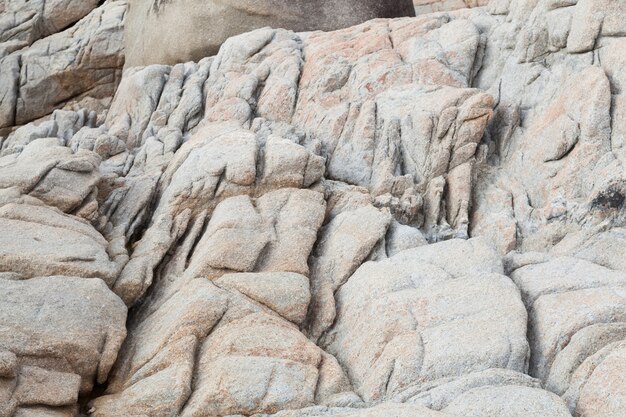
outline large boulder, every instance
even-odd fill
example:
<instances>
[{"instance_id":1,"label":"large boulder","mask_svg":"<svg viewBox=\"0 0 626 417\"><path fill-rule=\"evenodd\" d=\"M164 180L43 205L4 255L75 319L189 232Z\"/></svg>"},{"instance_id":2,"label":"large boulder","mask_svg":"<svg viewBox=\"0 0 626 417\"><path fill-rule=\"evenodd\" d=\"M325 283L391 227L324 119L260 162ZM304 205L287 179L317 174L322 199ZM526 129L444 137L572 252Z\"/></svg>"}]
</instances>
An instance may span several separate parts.
<instances>
[{"instance_id":1,"label":"large boulder","mask_svg":"<svg viewBox=\"0 0 626 417\"><path fill-rule=\"evenodd\" d=\"M58 32L81 19L98 6L98 0L89 0L78 2L70 0L54 0L50 1L42 0L19 0L7 2L4 9L0 10L3 14L0 19L0 43L12 42L21 46L29 45L37 40ZM1 6L5 6L3 0Z\"/></svg>"},{"instance_id":2,"label":"large boulder","mask_svg":"<svg viewBox=\"0 0 626 417\"><path fill-rule=\"evenodd\" d=\"M215 1L195 0L191 1L169 0L145 0L134 2L130 5L126 22L126 67L139 66L157 63L164 64L173 64L190 60L196 60L215 54L223 42L230 37L254 29L268 26L302 31L321 30L332 30L351 26L374 18L387 17L414 16L412 0L310 0L297 2L286 0L237 0Z\"/></svg>"},{"instance_id":3,"label":"large boulder","mask_svg":"<svg viewBox=\"0 0 626 417\"><path fill-rule=\"evenodd\" d=\"M502 265L496 251L482 239L453 240L406 250L384 261L364 263L336 293L337 315L333 327L323 336L321 345L339 360L353 383L356 392L367 402L406 400L447 383L453 379L492 369L525 372L528 351L526 336L526 313L518 291L509 278L502 275Z\"/></svg>"},{"instance_id":4,"label":"large boulder","mask_svg":"<svg viewBox=\"0 0 626 417\"><path fill-rule=\"evenodd\" d=\"M33 20L51 23L58 5L75 0L0 0L0 27L19 28L31 40L0 40L0 133L0 187L0 417L220 417L224 416L283 417L623 417L626 406L626 145L626 1L605 0L491 0L489 7L428 14L414 18L377 19L333 32L303 33L265 27L227 40L217 55L192 62L131 68L123 74L122 28L127 0L107 0L97 7L89 0L48 29L25 25L12 10L35 10ZM171 0L157 6L160 18L177 4ZM202 26L222 24L205 19Z\"/></svg>"}]
</instances>

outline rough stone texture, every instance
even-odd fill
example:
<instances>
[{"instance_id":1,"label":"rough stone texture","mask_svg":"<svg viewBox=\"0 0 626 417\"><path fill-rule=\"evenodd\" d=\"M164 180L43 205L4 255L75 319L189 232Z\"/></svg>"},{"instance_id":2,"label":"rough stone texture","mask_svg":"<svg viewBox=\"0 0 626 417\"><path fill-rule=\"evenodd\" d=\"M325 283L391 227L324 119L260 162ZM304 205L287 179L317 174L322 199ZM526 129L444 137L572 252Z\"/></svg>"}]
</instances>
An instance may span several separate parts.
<instances>
[{"instance_id":1,"label":"rough stone texture","mask_svg":"<svg viewBox=\"0 0 626 417\"><path fill-rule=\"evenodd\" d=\"M110 285L114 284L124 258L112 258L113 249L103 237L87 222L75 216L66 215L58 210L41 204L30 204L16 200L6 202L0 209L0 222L3 232L0 238L0 273L10 273L21 280L39 276L58 275L80 276L87 278L100 278Z\"/></svg>"},{"instance_id":2,"label":"rough stone texture","mask_svg":"<svg viewBox=\"0 0 626 417\"><path fill-rule=\"evenodd\" d=\"M11 0L0 18L0 129L23 124L38 119L67 104L87 98L102 99L112 96L119 81L124 60L122 23L126 9L126 0L111 1L91 11L97 5L96 1L71 1L66 0L36 1ZM14 42L23 42L23 48L10 48L3 53L3 45ZM58 31L83 16L89 14L72 26L62 31Z\"/></svg>"},{"instance_id":3,"label":"rough stone texture","mask_svg":"<svg viewBox=\"0 0 626 417\"><path fill-rule=\"evenodd\" d=\"M216 56L197 56L199 61L129 68L122 77L121 23L127 6L121 1L76 3L50 0L46 2L0 2L0 75L0 295L0 416L197 417L244 415L294 417L473 416L622 417L626 404L626 263L624 70L626 3L606 0L492 0L488 6L395 19L375 20L333 32L302 32L265 28L227 39ZM159 25L159 32L180 31L180 25ZM159 2L159 14L175 8L175 3Z\"/></svg>"},{"instance_id":4,"label":"rough stone texture","mask_svg":"<svg viewBox=\"0 0 626 417\"><path fill-rule=\"evenodd\" d=\"M112 416L132 414L170 415L180 413L181 416L247 414L257 412L273 412L287 408L299 408L319 403L334 402L355 397L350 391L350 385L337 361L310 341L293 326L264 305L238 292L220 288L224 280L218 280L215 285L202 277L190 282L133 329L123 348L121 357L125 358L116 368L109 390L112 394L97 399L93 405L95 416ZM231 281L238 275L230 275Z\"/></svg>"},{"instance_id":5,"label":"rough stone texture","mask_svg":"<svg viewBox=\"0 0 626 417\"><path fill-rule=\"evenodd\" d=\"M430 387L449 382L451 378L491 368L501 368L525 372L528 353L526 338L526 313L516 288L508 278L502 275L502 265L495 251L482 241L473 239L468 241L454 240L404 251L384 261L364 263L337 292L337 319L322 343L346 368L357 391L366 402L390 399L421 391L426 384Z\"/></svg>"},{"instance_id":6,"label":"rough stone texture","mask_svg":"<svg viewBox=\"0 0 626 417\"><path fill-rule=\"evenodd\" d=\"M470 417L505 416L514 417L570 417L569 411L563 402L557 395L535 388L504 386L502 387L482 387L471 390L456 399L444 409L445 412L455 415Z\"/></svg>"},{"instance_id":7,"label":"rough stone texture","mask_svg":"<svg viewBox=\"0 0 626 417\"><path fill-rule=\"evenodd\" d=\"M0 394L5 395L3 384L13 385L2 404L3 415L20 415L28 410L18 411L25 406L47 406L54 407L73 406L77 401L79 393L88 394L95 383L104 383L125 337L126 308L119 298L114 295L100 279L53 276L19 281L0 279L3 297L0 301L0 355L3 371L0 380Z\"/></svg>"},{"instance_id":8,"label":"rough stone texture","mask_svg":"<svg viewBox=\"0 0 626 417\"><path fill-rule=\"evenodd\" d=\"M489 37L481 76L475 81L475 86L487 89L496 95L498 104L487 137L493 152L487 171L478 182L472 224L472 233L493 237L503 253L512 249L544 251L575 232L591 234L623 224L623 164L624 155L621 111L623 76L616 69L621 67L624 40L616 22L623 18L626 11L622 2L607 3L600 1L563 2L543 1L530 3L497 1L488 6L492 13L508 14L508 22L494 29L498 35ZM594 18L587 20L589 11L594 10ZM495 47L506 52L494 55ZM520 36L503 35L507 30Z\"/></svg>"},{"instance_id":9,"label":"rough stone texture","mask_svg":"<svg viewBox=\"0 0 626 417\"><path fill-rule=\"evenodd\" d=\"M545 381L546 388L564 397L574 415L618 415L626 400L619 376L623 365L620 358L626 336L626 270L623 265L607 262L607 248L623 249L626 236L623 229L617 228L609 232L602 233L575 246L568 245L566 251L558 246L553 249L553 255L525 253L511 255L511 263L514 269L511 276L520 288L529 312L529 340L532 352L529 372Z\"/></svg>"},{"instance_id":10,"label":"rough stone texture","mask_svg":"<svg viewBox=\"0 0 626 417\"><path fill-rule=\"evenodd\" d=\"M34 141L23 148L22 152L5 156L0 158L0 188L16 188L20 193L35 197L50 206L56 207L64 212L71 212L80 206L93 191L100 177L98 170L100 159L97 155L89 151L81 151L74 153L69 147L59 146L59 141L53 137Z\"/></svg>"},{"instance_id":11,"label":"rough stone texture","mask_svg":"<svg viewBox=\"0 0 626 417\"><path fill-rule=\"evenodd\" d=\"M60 31L84 17L99 4L96 0L79 1L67 0L19 0L15 1L3 0L0 7L3 13L0 19L0 43L11 42L20 42L29 45L37 40Z\"/></svg>"},{"instance_id":12,"label":"rough stone texture","mask_svg":"<svg viewBox=\"0 0 626 417\"><path fill-rule=\"evenodd\" d=\"M385 403L368 409L340 408L315 407L294 411L285 411L272 415L275 417L367 417L381 417L393 415L399 417L450 417L450 415L430 410L419 406L408 404ZM260 414L255 417L267 417L267 414Z\"/></svg>"},{"instance_id":13,"label":"rough stone texture","mask_svg":"<svg viewBox=\"0 0 626 417\"><path fill-rule=\"evenodd\" d=\"M177 0L143 0L133 2L130 8L126 28L126 39L127 67L155 64L171 64L199 59L217 53L218 49L229 37L255 29L265 27L283 28L300 31L323 30L327 31L352 26L374 18L387 18L416 15L411 0L319 0L296 2L285 0L240 0L212 1L194 0L188 3ZM220 22L208 25L205 22Z\"/></svg>"},{"instance_id":14,"label":"rough stone texture","mask_svg":"<svg viewBox=\"0 0 626 417\"><path fill-rule=\"evenodd\" d=\"M491 0L413 0L413 1L417 15L445 11L450 11L463 8L472 7L478 7L487 6Z\"/></svg>"}]
</instances>

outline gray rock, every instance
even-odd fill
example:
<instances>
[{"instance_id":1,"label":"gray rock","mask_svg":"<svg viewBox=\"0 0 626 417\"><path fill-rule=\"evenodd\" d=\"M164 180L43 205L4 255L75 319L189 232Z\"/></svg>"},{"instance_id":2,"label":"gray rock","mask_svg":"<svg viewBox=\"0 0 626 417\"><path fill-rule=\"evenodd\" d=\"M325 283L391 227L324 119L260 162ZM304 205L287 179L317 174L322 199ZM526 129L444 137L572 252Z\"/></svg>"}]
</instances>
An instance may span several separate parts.
<instances>
[{"instance_id":1,"label":"gray rock","mask_svg":"<svg viewBox=\"0 0 626 417\"><path fill-rule=\"evenodd\" d=\"M126 1L109 1L101 7L96 8L76 24L60 32L50 32L57 24L62 28L64 22L47 21L50 25L50 30L44 30L43 34L49 32L54 34L38 40L28 48L16 51L0 59L0 73L3 75L0 82L0 91L3 93L0 100L0 128L24 124L50 114L54 109L62 107L66 103L79 100L85 97L104 98L112 96L120 78L124 59L122 24L126 8ZM51 2L28 2L18 1L15 5L32 4L44 8L44 13L52 12L62 20L71 21L94 5L94 1L79 2L79 8L73 8L73 13L66 13L64 6L69 2L56 0ZM35 13L34 20L40 11L34 10L28 14ZM3 19L10 19L8 15L2 15ZM54 10L45 11L46 7Z\"/></svg>"},{"instance_id":2,"label":"gray rock","mask_svg":"<svg viewBox=\"0 0 626 417\"><path fill-rule=\"evenodd\" d=\"M552 393L536 388L508 386L500 387L483 387L472 390L459 397L443 410L447 413L471 417L571 417L570 413L562 399Z\"/></svg>"},{"instance_id":3,"label":"gray rock","mask_svg":"<svg viewBox=\"0 0 626 417\"><path fill-rule=\"evenodd\" d=\"M300 31L323 30L332 30L355 25L374 18L386 17L415 16L411 0L362 1L346 0L335 1L319 0L293 3L284 0L242 1L211 2L195 1L189 4L182 4L177 1L145 0L133 3L129 10L126 26L126 41L127 67L155 64L172 64L199 59L217 53L220 45L230 37L258 28L269 26L285 28ZM217 24L206 25L207 22L221 22Z\"/></svg>"},{"instance_id":4,"label":"gray rock","mask_svg":"<svg viewBox=\"0 0 626 417\"><path fill-rule=\"evenodd\" d=\"M255 300L241 295L230 285L229 292L202 278L192 281L133 329L124 347L109 388L109 394L95 400L93 404L94 416L118 416L130 412L136 414L149 412L153 415L225 415L242 413L269 412L287 408L299 408L319 403L333 402L338 394L349 395L350 388L348 380L336 360L304 337L297 328ZM217 280L220 286L233 281L234 275Z\"/></svg>"},{"instance_id":5,"label":"gray rock","mask_svg":"<svg viewBox=\"0 0 626 417\"><path fill-rule=\"evenodd\" d=\"M413 0L417 15L443 11L449 11L469 7L479 7L486 6L491 2L488 0Z\"/></svg>"},{"instance_id":6,"label":"gray rock","mask_svg":"<svg viewBox=\"0 0 626 417\"><path fill-rule=\"evenodd\" d=\"M111 258L109 244L89 223L76 217L65 214L48 206L10 203L0 206L0 222L3 232L0 236L0 272L13 272L22 279L42 276L61 275L78 276L86 278L99 278L112 286L121 268L121 259Z\"/></svg>"},{"instance_id":7,"label":"gray rock","mask_svg":"<svg viewBox=\"0 0 626 417\"><path fill-rule=\"evenodd\" d=\"M616 416L622 412L626 399L626 393L624 389L624 377L623 371L625 364L624 356L626 351L625 347L626 343L622 341L609 344L595 354L587 358L573 376L571 384L568 390L563 396L570 407L572 414L596 416Z\"/></svg>"},{"instance_id":8,"label":"gray rock","mask_svg":"<svg viewBox=\"0 0 626 417\"><path fill-rule=\"evenodd\" d=\"M122 76L121 26L127 9L123 1L86 2L60 14L68 0L0 2L0 98L0 402L1 416L204 416L221 415L340 416L422 415L427 416L621 416L623 412L626 264L624 146L626 135L624 4L602 0L492 0L488 6L388 20L374 20L333 32L303 32L263 28L225 40L217 56L206 57L192 40L173 52L168 47L194 31L200 44L211 47L194 18L210 31L224 29L193 9L173 2L132 3L128 21L163 21L145 26L148 38L172 38L145 52L166 58L200 53L201 61L132 67ZM328 10L321 8L304 16L311 25ZM349 12L358 21L371 11L362 6ZM187 26L167 24L169 18L187 16ZM92 392L93 384L107 382L106 393ZM266 3L238 5L256 13ZM242 22L275 19L257 13ZM83 397L93 399L87 409L78 409ZM271 12L285 18L285 9L276 6ZM449 1L427 7L457 7ZM330 16L349 24L341 13Z\"/></svg>"},{"instance_id":9,"label":"gray rock","mask_svg":"<svg viewBox=\"0 0 626 417\"><path fill-rule=\"evenodd\" d=\"M28 45L39 39L58 32L81 19L98 6L98 1L92 0L77 2L70 0L58 0L46 1L42 0L28 1L19 0L6 2L6 6L1 9L2 15L0 19L0 43L12 41L21 41Z\"/></svg>"},{"instance_id":10,"label":"gray rock","mask_svg":"<svg viewBox=\"0 0 626 417\"><path fill-rule=\"evenodd\" d=\"M412 404L388 403L384 403L370 408L350 408L346 407L340 408L316 407L307 408L296 411L284 411L274 414L275 417L381 417L393 415L399 417L453 417L447 414L431 410ZM268 417L267 413L264 415L255 415L255 417Z\"/></svg>"},{"instance_id":11,"label":"gray rock","mask_svg":"<svg viewBox=\"0 0 626 417\"><path fill-rule=\"evenodd\" d=\"M307 277L299 274L287 272L264 272L256 273L226 274L214 281L219 287L235 290L268 307L284 318L296 324L302 324L306 316L310 300L309 281Z\"/></svg>"}]
</instances>

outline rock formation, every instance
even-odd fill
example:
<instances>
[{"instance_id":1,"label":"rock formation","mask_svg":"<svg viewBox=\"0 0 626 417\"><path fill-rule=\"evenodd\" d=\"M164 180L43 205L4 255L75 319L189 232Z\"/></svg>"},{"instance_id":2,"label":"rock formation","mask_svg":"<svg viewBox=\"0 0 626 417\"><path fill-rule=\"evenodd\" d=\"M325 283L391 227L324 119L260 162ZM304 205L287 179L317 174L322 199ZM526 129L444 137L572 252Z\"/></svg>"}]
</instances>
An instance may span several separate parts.
<instances>
[{"instance_id":1,"label":"rock formation","mask_svg":"<svg viewBox=\"0 0 626 417\"><path fill-rule=\"evenodd\" d=\"M172 417L254 416L259 417L622 417L626 406L626 256L625 99L626 2L598 0L492 0L488 6L393 19L379 19L331 32L262 28L227 39L216 55L188 62L185 49L171 63L128 68L123 74L122 24L127 8L125 1L85 2L65 14L58 11L73 2L0 2L0 122L0 417ZM155 10L178 7L166 1Z\"/></svg>"},{"instance_id":2,"label":"rock formation","mask_svg":"<svg viewBox=\"0 0 626 417\"><path fill-rule=\"evenodd\" d=\"M489 0L413 0L415 9L418 15L429 13L444 11L450 11L470 7L480 7L489 5Z\"/></svg>"},{"instance_id":3,"label":"rock formation","mask_svg":"<svg viewBox=\"0 0 626 417\"><path fill-rule=\"evenodd\" d=\"M7 0L0 2L0 82L0 136L14 126L19 126L48 115L55 109L68 105L78 109L85 106L102 108L91 103L96 100L109 98L113 95L121 77L124 60L122 23L126 9L126 0L110 0L100 8L95 1L52 0L44 1Z\"/></svg>"},{"instance_id":4,"label":"rock formation","mask_svg":"<svg viewBox=\"0 0 626 417\"><path fill-rule=\"evenodd\" d=\"M328 31L352 26L374 18L389 18L416 15L412 0L308 0L295 2L290 0L141 0L130 3L126 26L126 51L127 67L155 64L173 64L202 58L217 53L219 48L229 37L258 28L268 27L283 28L300 31L323 30Z\"/></svg>"}]
</instances>

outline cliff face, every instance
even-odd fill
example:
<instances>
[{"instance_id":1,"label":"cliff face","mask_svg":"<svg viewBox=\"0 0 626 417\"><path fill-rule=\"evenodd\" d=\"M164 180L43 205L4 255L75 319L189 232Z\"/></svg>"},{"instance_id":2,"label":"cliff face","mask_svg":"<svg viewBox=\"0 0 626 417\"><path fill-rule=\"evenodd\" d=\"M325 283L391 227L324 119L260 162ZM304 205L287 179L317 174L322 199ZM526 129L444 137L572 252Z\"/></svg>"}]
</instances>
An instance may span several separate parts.
<instances>
[{"instance_id":1,"label":"cliff face","mask_svg":"<svg viewBox=\"0 0 626 417\"><path fill-rule=\"evenodd\" d=\"M0 120L3 126L0 153L0 416L208 417L242 415L293 417L473 416L600 417L622 415L626 401L626 256L625 101L626 2L618 1L492 0L487 7L372 21L333 32L302 32L264 28L229 38L216 55L193 62L129 68L120 79L124 57L122 25L127 3L112 0L65 17L68 27L51 35L40 27L61 27L45 8L0 2L1 23L18 35L0 44Z\"/></svg>"}]
</instances>

